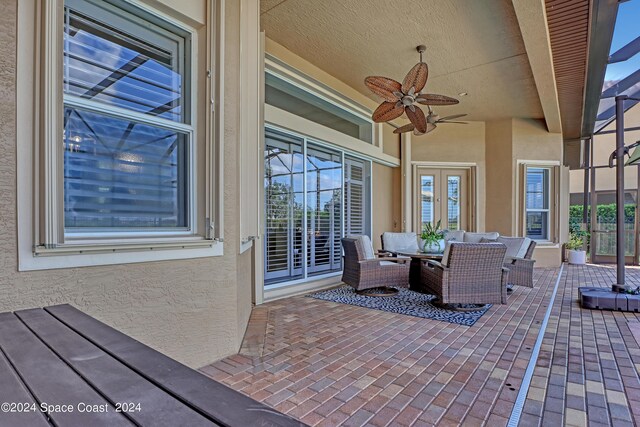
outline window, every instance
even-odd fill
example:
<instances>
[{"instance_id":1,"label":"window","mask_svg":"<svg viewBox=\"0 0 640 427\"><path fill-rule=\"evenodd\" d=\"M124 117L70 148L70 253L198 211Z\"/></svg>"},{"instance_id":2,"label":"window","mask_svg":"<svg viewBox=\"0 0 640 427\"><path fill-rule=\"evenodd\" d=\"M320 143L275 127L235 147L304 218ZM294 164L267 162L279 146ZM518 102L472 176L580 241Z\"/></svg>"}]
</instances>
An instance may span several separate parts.
<instances>
[{"instance_id":1,"label":"window","mask_svg":"<svg viewBox=\"0 0 640 427\"><path fill-rule=\"evenodd\" d=\"M105 3L96 3L86 0L65 0L63 77L64 99L64 167L64 236L68 238L86 233L141 232L166 230L187 231L192 229L190 187L193 152L193 130L189 113L190 97L189 81L190 47L189 35L184 31L165 23L160 24L144 14L133 14ZM141 18L147 20L146 25L136 24Z\"/></svg>"},{"instance_id":2,"label":"window","mask_svg":"<svg viewBox=\"0 0 640 427\"><path fill-rule=\"evenodd\" d=\"M20 12L21 28L38 13L43 24L36 32L19 30L20 51L37 51L37 56L19 55L18 61L19 135L23 143L18 153L19 187L33 190L18 197L20 266L24 270L201 257L222 254L222 203L221 145L215 142L220 138L221 60L216 44L220 39L218 20L222 19L219 2L211 2L195 22L201 22L201 28L195 28L145 4L127 0L43 0L41 7L38 2L27 2ZM211 102L216 110L205 115ZM205 55L195 55L199 52L212 52L204 61ZM99 257L85 256L98 253Z\"/></svg>"},{"instance_id":3,"label":"window","mask_svg":"<svg viewBox=\"0 0 640 427\"><path fill-rule=\"evenodd\" d=\"M372 143L373 137L373 123L368 119L339 107L335 103L324 99L298 86L270 73L266 73L265 80L265 103L312 121L368 143Z\"/></svg>"},{"instance_id":4,"label":"window","mask_svg":"<svg viewBox=\"0 0 640 427\"><path fill-rule=\"evenodd\" d=\"M551 227L552 219L550 214L551 168L535 167L526 167L526 187L525 191L526 227L526 236L532 239L546 241L551 240L551 235L550 231Z\"/></svg>"}]
</instances>

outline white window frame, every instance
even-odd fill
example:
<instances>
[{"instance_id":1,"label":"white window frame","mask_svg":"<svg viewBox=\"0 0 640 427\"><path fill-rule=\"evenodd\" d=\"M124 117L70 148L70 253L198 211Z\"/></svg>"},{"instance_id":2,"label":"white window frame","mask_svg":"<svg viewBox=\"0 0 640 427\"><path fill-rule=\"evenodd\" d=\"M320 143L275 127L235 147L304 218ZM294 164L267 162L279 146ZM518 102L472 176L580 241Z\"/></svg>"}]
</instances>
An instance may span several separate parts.
<instances>
[{"instance_id":1,"label":"white window frame","mask_svg":"<svg viewBox=\"0 0 640 427\"><path fill-rule=\"evenodd\" d=\"M191 54L191 125L170 124L172 128L182 126L190 135L191 150L190 205L190 232L172 231L151 235L144 233L103 233L83 236L82 240L64 240L62 194L63 171L61 146L63 101L62 84L63 20L64 0L23 0L18 5L17 101L18 265L19 271L47 269L219 256L223 254L223 148L221 143L223 134L223 68L224 0L208 2L206 37L207 60L199 60L197 29L153 8L138 0L124 1L190 33L193 47ZM198 82L206 81L207 105L197 105ZM205 156L205 171L198 171L195 166L196 149L199 156ZM100 112L122 117L122 109L107 106ZM199 107L208 110L205 123L197 123ZM66 96L65 100L86 107L85 101ZM194 217L203 210L205 219ZM162 126L163 119L157 118L157 122Z\"/></svg>"},{"instance_id":2,"label":"white window frame","mask_svg":"<svg viewBox=\"0 0 640 427\"><path fill-rule=\"evenodd\" d=\"M373 202L372 198L373 190L372 186L373 178L373 159L367 157L323 140L306 136L303 134L283 128L277 125L266 123L264 128L265 132L270 130L291 136L300 140L303 154L305 158L303 175L304 201L305 199L303 218L303 229L307 229L307 205L306 200L307 190L307 168L306 155L308 145L311 144L317 147L336 151L340 153L341 159L341 164L344 168L346 156L358 160L363 161L366 165L368 176L363 183L363 187L367 192L364 203L365 212L363 214L365 234L371 237L373 230ZM330 277L335 277L341 275L342 271L337 271L314 275L308 273L306 263L302 267L303 272L301 278L274 283L264 286L264 277L267 272L263 272L263 278L260 284L265 293L272 290L304 283L316 281ZM343 236L346 236L345 229L346 215L344 215L345 201L345 176L343 171L342 188L342 206L343 212L341 216L341 224L340 229ZM302 246L306 248L307 244L306 238L303 234ZM260 253L264 261L266 253L264 250ZM264 212L264 196L260 208ZM264 241L260 243L264 245Z\"/></svg>"},{"instance_id":3,"label":"white window frame","mask_svg":"<svg viewBox=\"0 0 640 427\"><path fill-rule=\"evenodd\" d=\"M551 229L553 222L551 216L551 208L552 204L551 195L551 185L553 177L553 169L549 167L541 166L527 165L525 171L525 183L524 194L525 216L525 233L527 229L527 219L529 213L546 213L547 226L546 229L546 235L539 239L532 239L538 241L550 241ZM547 208L530 208L527 206L528 188L528 175L532 171L546 171L546 176L543 172L543 198L546 198L546 204Z\"/></svg>"},{"instance_id":4,"label":"white window frame","mask_svg":"<svg viewBox=\"0 0 640 427\"><path fill-rule=\"evenodd\" d=\"M560 163L555 161L533 160L517 160L517 166L519 171L517 175L517 198L516 202L519 210L517 229L522 237L526 237L527 219L526 195L527 185L527 172L529 168L538 169L546 169L549 171L548 194L548 235L546 239L534 239L540 248L547 247L557 247L559 240L559 225L560 221L559 210L559 205Z\"/></svg>"}]
</instances>

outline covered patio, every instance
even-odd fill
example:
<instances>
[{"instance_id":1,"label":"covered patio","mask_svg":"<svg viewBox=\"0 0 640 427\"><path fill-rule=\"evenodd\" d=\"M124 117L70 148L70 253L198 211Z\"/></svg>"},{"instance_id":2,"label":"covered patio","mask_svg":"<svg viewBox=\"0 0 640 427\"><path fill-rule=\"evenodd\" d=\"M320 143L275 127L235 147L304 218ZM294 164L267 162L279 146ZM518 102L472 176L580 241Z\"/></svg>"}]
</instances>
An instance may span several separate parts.
<instances>
[{"instance_id":1,"label":"covered patio","mask_svg":"<svg viewBox=\"0 0 640 427\"><path fill-rule=\"evenodd\" d=\"M640 381L637 374L640 361L640 318L637 313L628 313L581 309L577 300L579 286L608 286L615 281L615 268L608 266L564 266L562 270L551 268L536 269L534 289L518 288L509 297L509 305L492 307L473 327L468 327L318 300L301 296L274 301L255 309L240 353L203 368L201 372L308 424L328 426L343 425L513 425L510 421L524 426L551 425L605 426L632 425L640 422ZM640 286L640 269L628 268L628 281Z\"/></svg>"},{"instance_id":2,"label":"covered patio","mask_svg":"<svg viewBox=\"0 0 640 427\"><path fill-rule=\"evenodd\" d=\"M640 268L624 266L623 230L603 229L608 249L617 248L619 271L608 265L568 265L564 257L570 237L571 180L579 172L584 195L593 189L592 209L598 205L592 137L618 14L640 0L454 0L425 2L418 0L9 0L0 2L0 180L0 313L6 312L0 362L12 367L0 382L9 380L35 403L66 389L80 399L88 389L111 405L120 392L152 398L149 390L164 393L188 415L181 415L155 398L152 418L121 415L127 424L188 424L189 415L205 415L208 425L445 426L601 426L640 425L640 313L581 309L578 287L610 288L626 270L629 294L640 284ZM105 333L104 344L59 319L45 318L72 343L32 331L24 309L63 305ZM53 365L82 386L69 386L45 369L12 333L18 329ZM374 302L361 305L317 298L337 288ZM605 82L606 92L637 90L640 71L633 71L632 80ZM640 257L640 189L636 188L634 222L636 265ZM640 39L615 41L627 56L640 59ZM404 292L412 296L401 311L380 308ZM24 381L14 360L24 360L41 369ZM385 234L412 244L384 249ZM623 152L617 151L618 177L624 183ZM623 224L624 193L619 191L617 219ZM588 223L588 197L581 198L584 228ZM43 424L64 424L40 410ZM126 385L138 373L144 389ZM106 382L106 392L89 377ZM121 378L106 377L117 368Z\"/></svg>"}]
</instances>

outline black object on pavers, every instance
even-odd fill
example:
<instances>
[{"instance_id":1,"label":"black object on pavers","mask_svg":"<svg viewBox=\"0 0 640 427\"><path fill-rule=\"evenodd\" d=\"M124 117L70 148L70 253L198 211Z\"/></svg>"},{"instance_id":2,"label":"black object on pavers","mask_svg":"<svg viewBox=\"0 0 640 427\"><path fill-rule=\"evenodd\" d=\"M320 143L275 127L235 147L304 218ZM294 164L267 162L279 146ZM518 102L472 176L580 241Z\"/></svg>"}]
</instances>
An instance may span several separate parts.
<instances>
[{"instance_id":1,"label":"black object on pavers","mask_svg":"<svg viewBox=\"0 0 640 427\"><path fill-rule=\"evenodd\" d=\"M617 293L605 288L581 287L578 290L580 303L583 308L607 310L627 311L636 312L640 312L640 295L627 294L623 293Z\"/></svg>"}]
</instances>

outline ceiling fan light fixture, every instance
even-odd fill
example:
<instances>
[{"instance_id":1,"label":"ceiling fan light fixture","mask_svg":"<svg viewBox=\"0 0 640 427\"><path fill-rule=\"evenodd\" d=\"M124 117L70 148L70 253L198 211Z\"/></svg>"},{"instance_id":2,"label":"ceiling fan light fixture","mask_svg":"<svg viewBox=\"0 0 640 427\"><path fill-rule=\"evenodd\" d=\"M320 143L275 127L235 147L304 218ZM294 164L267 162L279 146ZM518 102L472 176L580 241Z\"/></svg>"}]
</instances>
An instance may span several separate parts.
<instances>
[{"instance_id":1,"label":"ceiling fan light fixture","mask_svg":"<svg viewBox=\"0 0 640 427\"><path fill-rule=\"evenodd\" d=\"M385 100L376 110L372 116L373 121L377 123L389 121L399 117L404 113L411 122L411 126L406 125L393 131L399 133L413 131L417 135L423 134L435 129L435 125L428 123L427 117L417 104L430 105L453 105L459 103L457 99L442 95L421 93L425 86L428 78L428 65L422 60L422 55L426 50L426 45L420 45L415 48L420 55L420 62L413 66L401 83L389 78L380 76L370 76L365 79L365 85L375 94Z\"/></svg>"}]
</instances>

